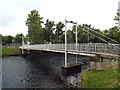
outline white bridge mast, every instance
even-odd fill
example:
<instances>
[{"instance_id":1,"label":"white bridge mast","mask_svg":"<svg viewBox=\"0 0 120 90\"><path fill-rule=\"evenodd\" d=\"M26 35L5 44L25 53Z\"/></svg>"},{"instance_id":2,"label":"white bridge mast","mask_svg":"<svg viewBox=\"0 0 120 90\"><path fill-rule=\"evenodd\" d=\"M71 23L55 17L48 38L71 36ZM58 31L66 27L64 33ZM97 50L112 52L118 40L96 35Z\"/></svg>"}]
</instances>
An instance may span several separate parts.
<instances>
[{"instance_id":1,"label":"white bridge mast","mask_svg":"<svg viewBox=\"0 0 120 90\"><path fill-rule=\"evenodd\" d=\"M65 66L67 66L67 23L71 23L76 24L76 52L77 50L77 43L78 45L77 40L78 42L77 37L77 22L69 21L66 20L66 17L65 20ZM77 63L77 54L76 56L76 65Z\"/></svg>"}]
</instances>

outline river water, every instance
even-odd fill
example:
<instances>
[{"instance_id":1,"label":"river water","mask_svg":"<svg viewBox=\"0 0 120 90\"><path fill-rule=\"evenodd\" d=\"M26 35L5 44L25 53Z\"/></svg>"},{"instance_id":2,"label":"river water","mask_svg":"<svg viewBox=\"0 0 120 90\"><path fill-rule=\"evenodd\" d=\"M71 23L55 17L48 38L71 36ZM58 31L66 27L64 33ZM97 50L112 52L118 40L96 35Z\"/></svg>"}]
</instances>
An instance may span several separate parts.
<instances>
[{"instance_id":1,"label":"river water","mask_svg":"<svg viewBox=\"0 0 120 90\"><path fill-rule=\"evenodd\" d=\"M6 57L2 58L2 88L66 88L75 87L79 88L81 87L80 82L80 77L81 73L79 73L69 76L63 76L61 73L61 66L64 65L64 54L58 53L44 52L40 53L34 52L29 56L25 57L20 56L16 56ZM82 70L86 70L87 67L88 57L78 56L78 63L80 63L84 64L82 68ZM69 53L68 58L68 64L74 64L75 62L75 55L70 55Z\"/></svg>"}]
</instances>

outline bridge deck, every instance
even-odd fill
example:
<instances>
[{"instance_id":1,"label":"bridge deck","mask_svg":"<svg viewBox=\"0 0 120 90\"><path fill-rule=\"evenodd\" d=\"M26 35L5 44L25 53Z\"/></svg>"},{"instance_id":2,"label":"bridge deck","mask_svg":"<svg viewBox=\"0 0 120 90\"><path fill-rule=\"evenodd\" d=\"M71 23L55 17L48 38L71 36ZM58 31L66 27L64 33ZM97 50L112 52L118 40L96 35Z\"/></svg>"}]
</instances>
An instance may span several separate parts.
<instances>
[{"instance_id":1,"label":"bridge deck","mask_svg":"<svg viewBox=\"0 0 120 90\"><path fill-rule=\"evenodd\" d=\"M84 45L79 45L78 50L75 50L74 44L69 44L71 45L68 45L67 53L72 54L76 54L81 55L88 56L92 57L96 55L94 54L99 54L103 56L105 56L109 57L107 56L112 57L119 57L119 52L118 53L119 49L118 47L117 49L112 46L112 48L109 44L110 47L103 48L103 46L97 45L95 47L93 44L91 48L91 44L88 49L88 45L83 46ZM21 49L32 50L38 50L47 51L56 52L65 53L64 46L64 44L52 44L54 45L50 44L52 45L48 44L44 44L40 45L31 45L27 46L29 45L20 46ZM93 46L94 48L96 50L93 50ZM112 49L112 51L110 50L108 49ZM115 55L114 53L115 51ZM117 52L118 54L116 54ZM82 50L81 48L82 47Z\"/></svg>"}]
</instances>

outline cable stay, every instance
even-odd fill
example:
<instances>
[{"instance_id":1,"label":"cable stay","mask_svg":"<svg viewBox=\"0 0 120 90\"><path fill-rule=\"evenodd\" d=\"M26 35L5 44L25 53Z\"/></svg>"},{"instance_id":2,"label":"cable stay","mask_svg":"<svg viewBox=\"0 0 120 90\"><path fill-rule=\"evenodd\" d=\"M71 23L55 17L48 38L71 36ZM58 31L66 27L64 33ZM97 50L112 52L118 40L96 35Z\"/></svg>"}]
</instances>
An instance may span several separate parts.
<instances>
[{"instance_id":1,"label":"cable stay","mask_svg":"<svg viewBox=\"0 0 120 90\"><path fill-rule=\"evenodd\" d=\"M94 36L107 43L111 45L112 45L112 44L105 40L99 37L94 34L90 33L90 32L83 29L82 30ZM119 49L119 47L115 46L115 47ZM81 28L80 27L80 29L81 29Z\"/></svg>"},{"instance_id":2,"label":"cable stay","mask_svg":"<svg viewBox=\"0 0 120 90\"><path fill-rule=\"evenodd\" d=\"M99 33L100 32L93 31L95 30L89 29L92 31L99 34L99 35L103 35L102 36L107 38L108 39L109 39L114 42L119 43L119 42L113 39L112 39L109 37Z\"/></svg>"}]
</instances>

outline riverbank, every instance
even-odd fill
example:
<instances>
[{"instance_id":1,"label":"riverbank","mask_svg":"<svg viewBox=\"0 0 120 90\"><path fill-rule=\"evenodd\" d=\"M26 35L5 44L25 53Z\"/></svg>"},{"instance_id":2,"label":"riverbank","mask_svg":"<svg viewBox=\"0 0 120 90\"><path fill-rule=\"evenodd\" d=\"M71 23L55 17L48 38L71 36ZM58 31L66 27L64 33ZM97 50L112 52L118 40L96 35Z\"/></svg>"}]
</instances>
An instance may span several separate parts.
<instances>
[{"instance_id":1,"label":"riverbank","mask_svg":"<svg viewBox=\"0 0 120 90\"><path fill-rule=\"evenodd\" d=\"M2 54L3 58L5 56L16 56L20 55L20 49L18 48L2 48Z\"/></svg>"},{"instance_id":2,"label":"riverbank","mask_svg":"<svg viewBox=\"0 0 120 90\"><path fill-rule=\"evenodd\" d=\"M83 72L81 79L82 78L81 80L82 88L119 88L120 87L119 84L119 72L120 68L115 68L117 69L107 70L100 70L96 71L92 70L91 71Z\"/></svg>"}]
</instances>

